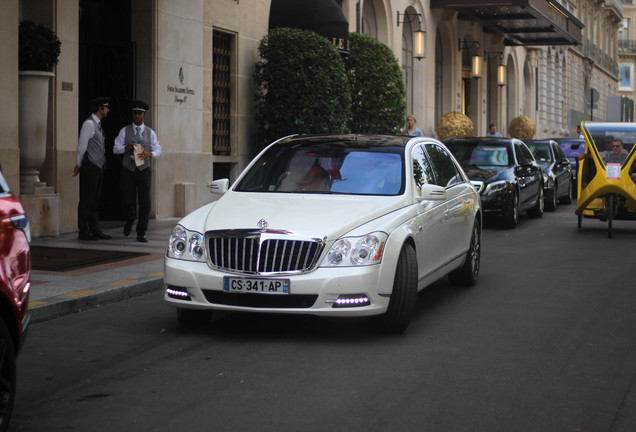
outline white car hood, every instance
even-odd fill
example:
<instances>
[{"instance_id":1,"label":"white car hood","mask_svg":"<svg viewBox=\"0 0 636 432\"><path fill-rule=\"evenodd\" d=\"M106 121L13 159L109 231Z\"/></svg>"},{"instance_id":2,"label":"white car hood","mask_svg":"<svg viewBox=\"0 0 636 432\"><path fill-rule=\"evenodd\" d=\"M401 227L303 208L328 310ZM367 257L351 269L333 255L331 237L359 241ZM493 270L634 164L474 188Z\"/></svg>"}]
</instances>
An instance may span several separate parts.
<instances>
[{"instance_id":1,"label":"white car hood","mask_svg":"<svg viewBox=\"0 0 636 432\"><path fill-rule=\"evenodd\" d=\"M259 229L259 223L265 223L270 230L284 230L292 233L331 238L337 237L367 222L405 206L405 196L389 196L385 197L371 196L262 193L248 193L228 191L213 207L209 213L204 227L205 231L231 229Z\"/></svg>"}]
</instances>

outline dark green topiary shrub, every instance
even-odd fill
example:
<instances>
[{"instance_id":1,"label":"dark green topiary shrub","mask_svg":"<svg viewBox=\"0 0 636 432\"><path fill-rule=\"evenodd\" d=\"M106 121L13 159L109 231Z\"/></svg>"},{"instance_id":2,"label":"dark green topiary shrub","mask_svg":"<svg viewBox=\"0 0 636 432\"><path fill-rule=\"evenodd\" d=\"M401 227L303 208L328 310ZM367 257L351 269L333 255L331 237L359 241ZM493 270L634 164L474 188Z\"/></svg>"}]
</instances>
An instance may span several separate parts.
<instances>
[{"instance_id":1,"label":"dark green topiary shrub","mask_svg":"<svg viewBox=\"0 0 636 432\"><path fill-rule=\"evenodd\" d=\"M346 73L339 52L327 39L311 31L287 28L277 28L271 30L268 35L261 40L258 49L261 59L256 65L254 77L256 86L256 119L259 126L259 148L280 137L295 133L346 133L351 101Z\"/></svg>"},{"instance_id":2,"label":"dark green topiary shrub","mask_svg":"<svg viewBox=\"0 0 636 432\"><path fill-rule=\"evenodd\" d=\"M58 62L60 51L61 43L55 33L50 29L42 25L29 21L22 21L19 25L19 70L28 71L44 71L51 72Z\"/></svg>"},{"instance_id":3,"label":"dark green topiary shrub","mask_svg":"<svg viewBox=\"0 0 636 432\"><path fill-rule=\"evenodd\" d=\"M350 33L350 54L345 61L352 99L351 118L349 125L351 132L360 133L399 134L404 122L406 108L405 95L402 70L396 58L388 47L368 36L356 33Z\"/></svg>"}]
</instances>

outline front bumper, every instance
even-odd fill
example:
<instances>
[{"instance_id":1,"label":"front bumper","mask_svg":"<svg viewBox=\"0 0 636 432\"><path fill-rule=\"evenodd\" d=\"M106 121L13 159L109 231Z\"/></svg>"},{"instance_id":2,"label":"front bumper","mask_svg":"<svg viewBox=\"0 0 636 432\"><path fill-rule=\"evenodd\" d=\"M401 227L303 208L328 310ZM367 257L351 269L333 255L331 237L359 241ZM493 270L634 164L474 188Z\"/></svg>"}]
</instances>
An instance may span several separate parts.
<instances>
[{"instance_id":1,"label":"front bumper","mask_svg":"<svg viewBox=\"0 0 636 432\"><path fill-rule=\"evenodd\" d=\"M320 267L310 272L302 274L272 276L263 279L290 279L289 294L228 293L224 291L224 276L239 277L244 276L211 269L206 263L192 262L166 258L164 266L164 299L170 306L187 309L205 309L247 312L288 314L305 314L325 316L364 316L377 315L386 312L389 303L395 269L389 269L381 263L377 265L354 267ZM336 306L335 300L348 296L366 296L369 300L367 305ZM169 294L168 290L187 290L188 299Z\"/></svg>"}]
</instances>

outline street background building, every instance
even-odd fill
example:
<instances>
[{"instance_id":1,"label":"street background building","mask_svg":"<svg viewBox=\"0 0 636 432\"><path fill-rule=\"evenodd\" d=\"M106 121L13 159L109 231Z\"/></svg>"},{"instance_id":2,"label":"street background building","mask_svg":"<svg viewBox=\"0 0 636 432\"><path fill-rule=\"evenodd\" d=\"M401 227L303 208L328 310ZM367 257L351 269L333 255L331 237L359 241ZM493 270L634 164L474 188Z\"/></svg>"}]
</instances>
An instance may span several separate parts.
<instances>
[{"instance_id":1,"label":"street background building","mask_svg":"<svg viewBox=\"0 0 636 432\"><path fill-rule=\"evenodd\" d=\"M95 96L111 96L111 111L105 125L108 164L100 214L106 220L122 220L117 156L112 154L112 143L118 130L130 120L130 103L137 98L150 103L145 122L159 134L164 156L153 162L152 218L180 217L215 198L207 191L210 180L227 177L233 181L253 156L256 142L252 74L258 58L257 45L269 29L271 9L285 0L84 0L77 2L58 0L0 0L4 16L0 21L0 58L4 72L0 76L0 96L4 102L0 119L0 162L11 187L25 203L36 237L52 236L77 230L78 180L72 177L79 127L88 114L88 101ZM461 111L473 119L475 135L485 135L490 122L505 136L510 120L522 114L531 118L536 126L536 138L575 136L575 126L583 120L633 120L635 50L632 46L629 25L635 9L630 0L505 0L311 0L326 11L336 6L348 23L348 31L368 34L389 47L402 64L407 97L407 112L414 115L425 135L435 136L435 125L443 113ZM62 43L60 60L49 83L46 155L36 184L28 183L20 166L20 74L18 70L18 23L28 19L53 29Z\"/></svg>"}]
</instances>

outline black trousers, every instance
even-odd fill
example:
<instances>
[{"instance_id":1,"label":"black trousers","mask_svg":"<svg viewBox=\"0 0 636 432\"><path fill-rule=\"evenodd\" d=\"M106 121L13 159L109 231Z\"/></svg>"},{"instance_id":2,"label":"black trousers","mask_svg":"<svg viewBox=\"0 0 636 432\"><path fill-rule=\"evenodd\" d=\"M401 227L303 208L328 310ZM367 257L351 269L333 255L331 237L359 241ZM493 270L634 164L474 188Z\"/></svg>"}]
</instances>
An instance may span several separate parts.
<instances>
[{"instance_id":1,"label":"black trousers","mask_svg":"<svg viewBox=\"0 0 636 432\"><path fill-rule=\"evenodd\" d=\"M137 234L145 234L148 227L148 219L151 205L150 194L152 175L151 168L149 167L143 170L137 170L131 171L122 167L121 174L122 193L124 201L124 213L126 224L131 226L136 216L137 201L138 201L139 213L136 228Z\"/></svg>"},{"instance_id":2,"label":"black trousers","mask_svg":"<svg viewBox=\"0 0 636 432\"><path fill-rule=\"evenodd\" d=\"M78 227L80 234L93 234L101 231L99 225L99 206L103 180L103 169L86 160L82 165L79 174L80 178L79 182L80 186L78 210Z\"/></svg>"}]
</instances>

